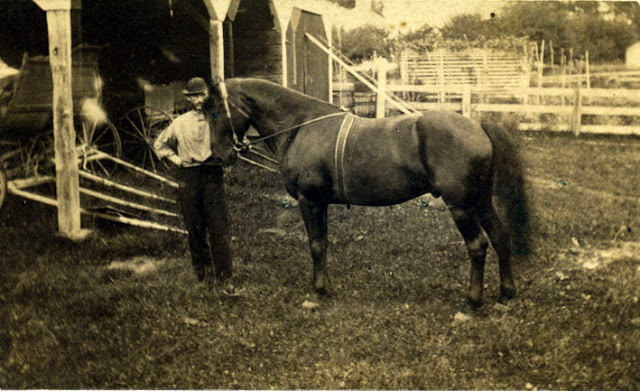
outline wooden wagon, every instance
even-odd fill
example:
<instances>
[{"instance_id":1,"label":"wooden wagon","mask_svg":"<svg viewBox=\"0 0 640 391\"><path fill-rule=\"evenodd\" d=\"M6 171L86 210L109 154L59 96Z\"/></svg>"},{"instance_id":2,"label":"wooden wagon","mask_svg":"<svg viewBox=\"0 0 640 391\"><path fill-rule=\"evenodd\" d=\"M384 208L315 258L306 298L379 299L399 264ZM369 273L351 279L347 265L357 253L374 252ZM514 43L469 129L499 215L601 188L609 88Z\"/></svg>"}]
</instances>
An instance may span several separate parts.
<instances>
[{"instance_id":1,"label":"wooden wagon","mask_svg":"<svg viewBox=\"0 0 640 391\"><path fill-rule=\"evenodd\" d=\"M166 128L177 116L187 111L188 103L182 92L186 85L186 81L174 81L167 84L148 84L144 86L144 105L128 110L125 114L121 130L126 136L125 148L128 159L143 167L148 169L155 173L166 172L168 167L166 161L159 161L153 149L152 144L162 130Z\"/></svg>"},{"instance_id":2,"label":"wooden wagon","mask_svg":"<svg viewBox=\"0 0 640 391\"><path fill-rule=\"evenodd\" d=\"M3 106L0 118L0 207L7 192L8 180L21 179L13 184L20 188L39 183L37 177L49 175L53 170L53 146L52 117L53 85L50 65L47 57L43 56L30 57L25 55L18 73L12 76L12 80L5 79L6 87L3 91ZM79 47L73 53L72 83L74 110L74 123L77 135L77 151L81 167L86 171L108 175L113 171L115 165L94 152L98 151L119 158L122 154L122 144L117 130L101 108L102 84L97 65L97 48Z\"/></svg>"},{"instance_id":3,"label":"wooden wagon","mask_svg":"<svg viewBox=\"0 0 640 391\"><path fill-rule=\"evenodd\" d=\"M98 71L97 58L99 48L83 47L73 51L72 88L74 111L74 123L77 138L76 147L80 177L83 183L79 191L86 201L81 204L82 213L97 217L138 226L183 232L181 228L170 222L160 223L149 215L160 216L173 222L177 216L174 197L158 195L158 182L165 187L175 188L177 184L139 166L145 162L132 163L122 159L123 145L119 132L102 109L102 81ZM25 56L19 71L9 83L5 77L4 84L11 87L3 89L3 106L0 119L0 208L9 193L52 206L58 206L51 194L55 180L55 174L52 123L52 87L51 69L48 58L43 56L33 57ZM135 175L151 177L154 183L148 187L157 190L143 189L140 177L130 180ZM166 120L171 121L171 116L160 109L143 118L152 119L159 113ZM152 137L153 133L144 128L146 136ZM141 111L132 109L131 116ZM159 208L149 202L163 204ZM127 184L123 177L134 183Z\"/></svg>"}]
</instances>

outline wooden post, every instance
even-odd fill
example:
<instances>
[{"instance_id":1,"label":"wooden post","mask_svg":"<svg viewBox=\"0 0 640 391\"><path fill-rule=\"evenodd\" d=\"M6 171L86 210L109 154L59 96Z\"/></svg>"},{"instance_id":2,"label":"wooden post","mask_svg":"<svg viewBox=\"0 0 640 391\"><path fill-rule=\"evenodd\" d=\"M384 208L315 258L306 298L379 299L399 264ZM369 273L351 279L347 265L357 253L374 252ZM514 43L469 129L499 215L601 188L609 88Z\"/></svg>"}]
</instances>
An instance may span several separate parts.
<instances>
[{"instance_id":1,"label":"wooden post","mask_svg":"<svg viewBox=\"0 0 640 391\"><path fill-rule=\"evenodd\" d=\"M80 239L87 233L81 229L81 218L78 165L75 147L76 143L76 138L73 120L72 77L72 64L71 47L72 43L71 20L71 9L81 9L80 1L64 0L35 0L37 4L46 11L49 42L49 54L53 86L53 124L56 174L56 192L58 212L58 230L63 236L74 239Z\"/></svg>"},{"instance_id":2,"label":"wooden post","mask_svg":"<svg viewBox=\"0 0 640 391\"><path fill-rule=\"evenodd\" d=\"M523 87L522 104L525 105L529 105L529 99L528 90L531 86L531 78L532 70L531 65L529 60L530 56L527 43L523 43L523 48L525 53L525 57L523 61L522 68L526 70L523 74L523 78L521 84L522 89Z\"/></svg>"},{"instance_id":3,"label":"wooden post","mask_svg":"<svg viewBox=\"0 0 640 391\"><path fill-rule=\"evenodd\" d=\"M438 94L438 103L444 103L445 85L444 62L444 53L440 51L438 58L437 70L438 78L438 85L440 90Z\"/></svg>"},{"instance_id":4,"label":"wooden post","mask_svg":"<svg viewBox=\"0 0 640 391\"><path fill-rule=\"evenodd\" d=\"M217 78L224 81L224 49L223 26L223 20L210 18L210 46L211 80L215 82Z\"/></svg>"},{"instance_id":5,"label":"wooden post","mask_svg":"<svg viewBox=\"0 0 640 391\"><path fill-rule=\"evenodd\" d=\"M585 65L586 81L587 89L590 89L590 84L591 86L590 79L590 72L589 57L589 53L588 49L585 53Z\"/></svg>"},{"instance_id":6,"label":"wooden post","mask_svg":"<svg viewBox=\"0 0 640 391\"><path fill-rule=\"evenodd\" d=\"M544 50L545 42L546 41L542 40L538 57L537 68L537 87L540 88L542 87L542 83L544 63ZM536 95L536 105L541 104L540 97L540 95Z\"/></svg>"},{"instance_id":7,"label":"wooden post","mask_svg":"<svg viewBox=\"0 0 640 391\"><path fill-rule=\"evenodd\" d=\"M408 50L404 49L401 53L400 58L400 67L399 65L400 73L400 77L402 84L408 84L409 80L408 54Z\"/></svg>"},{"instance_id":8,"label":"wooden post","mask_svg":"<svg viewBox=\"0 0 640 391\"><path fill-rule=\"evenodd\" d=\"M333 63L333 59L331 56L327 56L328 76L328 89L329 103L333 104L333 81L334 76ZM333 25L328 25L330 26L326 29L328 32L327 36L328 44L329 48L333 49ZM285 39L286 37L286 26L285 29ZM282 42L284 46L284 43L286 40Z\"/></svg>"},{"instance_id":9,"label":"wooden post","mask_svg":"<svg viewBox=\"0 0 640 391\"><path fill-rule=\"evenodd\" d=\"M569 74L573 74L575 73L575 69L574 52L573 48L570 48L569 51L569 55L567 64L570 66Z\"/></svg>"},{"instance_id":10,"label":"wooden post","mask_svg":"<svg viewBox=\"0 0 640 391\"><path fill-rule=\"evenodd\" d=\"M234 48L233 25L231 21L227 21L222 24L226 26L227 32L228 41L226 57L225 68L226 69L225 74L226 77L234 77L235 71L235 61L234 63L235 55Z\"/></svg>"},{"instance_id":11,"label":"wooden post","mask_svg":"<svg viewBox=\"0 0 640 391\"><path fill-rule=\"evenodd\" d=\"M550 65L552 70L556 69L555 68L555 66L554 59L555 61L554 54L553 41L551 40L549 45L550 53Z\"/></svg>"},{"instance_id":12,"label":"wooden post","mask_svg":"<svg viewBox=\"0 0 640 391\"><path fill-rule=\"evenodd\" d=\"M287 32L286 27L280 26L280 33L281 53L282 75L282 83L281 83L284 88L288 87L288 70L287 47ZM332 98L332 93L330 89L330 103ZM331 59L328 60L331 62Z\"/></svg>"},{"instance_id":13,"label":"wooden post","mask_svg":"<svg viewBox=\"0 0 640 391\"><path fill-rule=\"evenodd\" d=\"M572 120L572 131L575 136L579 136L581 129L581 123L582 99L580 83L579 82L575 89L575 103Z\"/></svg>"},{"instance_id":14,"label":"wooden post","mask_svg":"<svg viewBox=\"0 0 640 391\"><path fill-rule=\"evenodd\" d=\"M467 117L471 117L471 90L470 85L464 85L463 89L462 98L462 115Z\"/></svg>"},{"instance_id":15,"label":"wooden post","mask_svg":"<svg viewBox=\"0 0 640 391\"><path fill-rule=\"evenodd\" d=\"M564 54L564 49L562 50L563 54L561 58L561 86L563 89L566 87L566 83L567 63L567 59L565 55ZM565 105L566 97L565 95L562 95L562 106L564 106Z\"/></svg>"},{"instance_id":16,"label":"wooden post","mask_svg":"<svg viewBox=\"0 0 640 391\"><path fill-rule=\"evenodd\" d=\"M377 83L376 110L376 118L384 118L386 113L386 98L387 71L386 62L382 57L378 61L377 72L378 76Z\"/></svg>"},{"instance_id":17,"label":"wooden post","mask_svg":"<svg viewBox=\"0 0 640 391\"><path fill-rule=\"evenodd\" d=\"M488 49L486 41L483 46L482 57L483 66L482 71L482 89L483 91L487 89L488 89L488 59L487 57L488 53ZM481 103L485 103L485 97L484 92L480 92L480 101Z\"/></svg>"}]
</instances>

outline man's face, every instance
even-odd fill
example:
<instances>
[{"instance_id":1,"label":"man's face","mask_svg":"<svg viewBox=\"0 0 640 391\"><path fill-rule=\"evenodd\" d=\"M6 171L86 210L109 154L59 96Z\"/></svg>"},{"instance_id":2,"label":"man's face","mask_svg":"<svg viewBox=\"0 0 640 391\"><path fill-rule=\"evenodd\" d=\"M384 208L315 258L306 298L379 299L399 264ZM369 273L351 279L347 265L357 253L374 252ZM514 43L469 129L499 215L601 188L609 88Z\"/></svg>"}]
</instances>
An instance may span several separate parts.
<instances>
[{"instance_id":1,"label":"man's face","mask_svg":"<svg viewBox=\"0 0 640 391\"><path fill-rule=\"evenodd\" d=\"M187 95L186 98L193 106L195 110L202 110L203 106L203 105L209 96L209 92L205 91L204 92L196 94L191 95Z\"/></svg>"}]
</instances>

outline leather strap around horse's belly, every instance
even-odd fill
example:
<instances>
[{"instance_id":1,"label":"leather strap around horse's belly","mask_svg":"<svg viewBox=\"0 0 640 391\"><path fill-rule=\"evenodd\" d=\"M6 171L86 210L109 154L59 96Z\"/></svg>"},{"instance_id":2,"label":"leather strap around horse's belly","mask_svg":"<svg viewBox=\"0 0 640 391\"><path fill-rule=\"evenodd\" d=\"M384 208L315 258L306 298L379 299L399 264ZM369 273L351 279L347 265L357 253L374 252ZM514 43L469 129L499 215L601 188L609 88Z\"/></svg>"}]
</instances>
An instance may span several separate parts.
<instances>
[{"instance_id":1,"label":"leather strap around horse's belly","mask_svg":"<svg viewBox=\"0 0 640 391\"><path fill-rule=\"evenodd\" d=\"M344 160L345 149L348 137L356 117L355 115L348 113L344 118L339 131L336 144L335 155L336 182L338 190L338 197L342 202L347 202L346 194Z\"/></svg>"}]
</instances>

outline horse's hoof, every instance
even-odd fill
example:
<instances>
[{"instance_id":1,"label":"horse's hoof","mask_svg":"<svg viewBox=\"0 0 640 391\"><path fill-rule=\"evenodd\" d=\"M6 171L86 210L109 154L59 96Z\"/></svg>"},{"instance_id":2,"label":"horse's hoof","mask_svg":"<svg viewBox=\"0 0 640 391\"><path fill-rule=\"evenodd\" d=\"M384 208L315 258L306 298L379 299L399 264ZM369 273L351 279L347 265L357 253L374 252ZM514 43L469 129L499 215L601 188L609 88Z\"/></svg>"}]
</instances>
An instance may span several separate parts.
<instances>
[{"instance_id":1,"label":"horse's hoof","mask_svg":"<svg viewBox=\"0 0 640 391\"><path fill-rule=\"evenodd\" d=\"M328 297L330 294L330 292L328 288L324 287L316 287L315 289L315 293L319 298L322 297Z\"/></svg>"},{"instance_id":2,"label":"horse's hoof","mask_svg":"<svg viewBox=\"0 0 640 391\"><path fill-rule=\"evenodd\" d=\"M515 298L515 292L512 290L501 289L500 295L498 299L499 304L507 305L509 301Z\"/></svg>"},{"instance_id":3,"label":"horse's hoof","mask_svg":"<svg viewBox=\"0 0 640 391\"><path fill-rule=\"evenodd\" d=\"M460 313L465 314L463 315L474 316L483 304L481 300L476 301L474 300L467 300L467 301L463 306L461 309Z\"/></svg>"}]
</instances>

